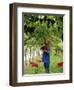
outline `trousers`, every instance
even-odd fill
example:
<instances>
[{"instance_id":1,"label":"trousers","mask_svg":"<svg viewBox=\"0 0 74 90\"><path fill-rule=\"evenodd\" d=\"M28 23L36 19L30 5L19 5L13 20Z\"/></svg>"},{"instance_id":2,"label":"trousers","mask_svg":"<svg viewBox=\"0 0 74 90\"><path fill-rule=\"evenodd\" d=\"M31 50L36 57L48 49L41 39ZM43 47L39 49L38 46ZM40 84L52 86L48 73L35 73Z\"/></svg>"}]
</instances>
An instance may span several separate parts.
<instances>
[{"instance_id":1,"label":"trousers","mask_svg":"<svg viewBox=\"0 0 74 90\"><path fill-rule=\"evenodd\" d=\"M45 72L48 73L49 73L49 63L44 63Z\"/></svg>"}]
</instances>

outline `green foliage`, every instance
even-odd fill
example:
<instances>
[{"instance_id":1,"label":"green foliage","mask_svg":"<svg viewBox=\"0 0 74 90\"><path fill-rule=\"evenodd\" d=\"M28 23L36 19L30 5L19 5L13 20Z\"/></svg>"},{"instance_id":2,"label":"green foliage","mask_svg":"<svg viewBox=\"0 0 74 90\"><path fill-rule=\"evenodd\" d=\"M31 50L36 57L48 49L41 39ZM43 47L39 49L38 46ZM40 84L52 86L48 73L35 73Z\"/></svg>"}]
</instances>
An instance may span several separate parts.
<instances>
[{"instance_id":1,"label":"green foliage","mask_svg":"<svg viewBox=\"0 0 74 90\"><path fill-rule=\"evenodd\" d=\"M34 46L38 47L44 44L45 43L47 43L51 45L52 46L56 46L57 48L57 46L61 41L62 39L63 41L63 36L62 38L63 34L63 16L59 15L46 15L48 16L42 15L24 15L24 45L28 46L29 47Z\"/></svg>"},{"instance_id":2,"label":"green foliage","mask_svg":"<svg viewBox=\"0 0 74 90\"><path fill-rule=\"evenodd\" d=\"M46 24L44 23L40 25L35 29L34 33L34 37L35 35L36 40L38 43L40 45L44 43L49 39L50 35L50 30L48 29Z\"/></svg>"},{"instance_id":3,"label":"green foliage","mask_svg":"<svg viewBox=\"0 0 74 90\"><path fill-rule=\"evenodd\" d=\"M34 74L38 73L38 68L34 67L32 68L32 72L30 73Z\"/></svg>"}]
</instances>

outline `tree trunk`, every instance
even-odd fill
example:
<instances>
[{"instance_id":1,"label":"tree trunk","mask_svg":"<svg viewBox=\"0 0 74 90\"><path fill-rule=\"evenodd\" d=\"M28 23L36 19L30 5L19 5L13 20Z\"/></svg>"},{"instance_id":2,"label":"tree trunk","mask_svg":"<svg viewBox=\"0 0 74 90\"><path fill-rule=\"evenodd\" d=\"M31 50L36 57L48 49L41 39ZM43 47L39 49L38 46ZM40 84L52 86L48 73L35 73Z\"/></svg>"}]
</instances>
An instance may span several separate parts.
<instances>
[{"instance_id":1,"label":"tree trunk","mask_svg":"<svg viewBox=\"0 0 74 90\"><path fill-rule=\"evenodd\" d=\"M27 47L25 50L25 64L27 64L26 61L27 63L26 59L27 60L26 56L27 58Z\"/></svg>"},{"instance_id":2,"label":"tree trunk","mask_svg":"<svg viewBox=\"0 0 74 90\"><path fill-rule=\"evenodd\" d=\"M30 63L31 61L31 46L30 48Z\"/></svg>"}]
</instances>

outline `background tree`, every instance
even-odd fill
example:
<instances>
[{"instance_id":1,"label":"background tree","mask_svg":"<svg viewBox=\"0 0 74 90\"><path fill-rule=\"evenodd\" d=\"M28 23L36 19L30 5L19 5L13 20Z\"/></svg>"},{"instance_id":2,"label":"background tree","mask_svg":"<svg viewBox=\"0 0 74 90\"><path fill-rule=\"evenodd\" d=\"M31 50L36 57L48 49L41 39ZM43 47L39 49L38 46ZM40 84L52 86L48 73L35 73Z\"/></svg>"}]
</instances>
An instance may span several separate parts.
<instances>
[{"instance_id":1,"label":"background tree","mask_svg":"<svg viewBox=\"0 0 74 90\"><path fill-rule=\"evenodd\" d=\"M63 16L59 15L24 15L24 45L25 45L30 48L30 56L31 54L31 50L32 46L35 47L40 47L46 43L48 43L51 47L55 48L53 47L57 48L55 49L57 52L58 48L61 48L61 45L58 44L62 41L63 41Z\"/></svg>"},{"instance_id":2,"label":"background tree","mask_svg":"<svg viewBox=\"0 0 74 90\"><path fill-rule=\"evenodd\" d=\"M33 72L32 68L33 70L32 64L37 63L35 64L38 64L38 69L39 70L35 73L44 73L44 69L43 65L41 58L41 53L40 48L44 46L44 45L48 45L46 46L51 49L50 54L51 57L49 58L51 58L50 61L51 62L50 67L50 71L53 73L63 72L63 65L62 67L58 67L57 64L61 62L63 63L63 55L58 53L63 52L63 16L61 15L41 15L30 14L26 15L28 14L24 15L24 51L25 49L24 54L25 58L23 59L25 59L25 63L28 62L30 63L26 65L25 64L25 68L24 72L27 74L31 74L33 73L32 70ZM40 62L39 65L37 62Z\"/></svg>"}]
</instances>

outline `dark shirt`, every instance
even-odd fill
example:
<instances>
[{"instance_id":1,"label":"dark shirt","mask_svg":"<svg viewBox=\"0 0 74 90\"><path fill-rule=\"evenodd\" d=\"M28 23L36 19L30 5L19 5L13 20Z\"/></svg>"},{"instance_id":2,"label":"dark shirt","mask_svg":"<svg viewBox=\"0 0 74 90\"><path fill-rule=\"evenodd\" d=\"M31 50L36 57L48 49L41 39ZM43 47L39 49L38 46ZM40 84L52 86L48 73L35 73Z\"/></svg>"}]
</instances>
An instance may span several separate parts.
<instances>
[{"instance_id":1,"label":"dark shirt","mask_svg":"<svg viewBox=\"0 0 74 90\"><path fill-rule=\"evenodd\" d=\"M42 59L43 62L45 63L49 63L49 58L50 60L49 56L49 53L47 52L43 52Z\"/></svg>"}]
</instances>

